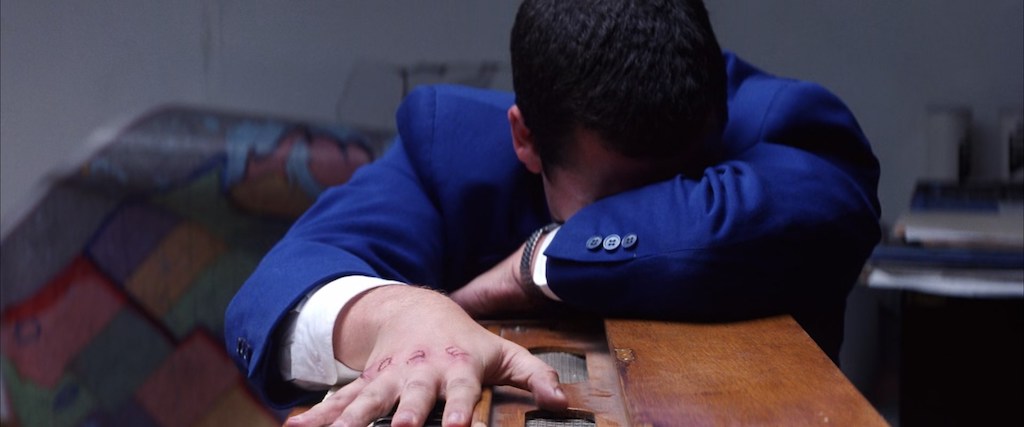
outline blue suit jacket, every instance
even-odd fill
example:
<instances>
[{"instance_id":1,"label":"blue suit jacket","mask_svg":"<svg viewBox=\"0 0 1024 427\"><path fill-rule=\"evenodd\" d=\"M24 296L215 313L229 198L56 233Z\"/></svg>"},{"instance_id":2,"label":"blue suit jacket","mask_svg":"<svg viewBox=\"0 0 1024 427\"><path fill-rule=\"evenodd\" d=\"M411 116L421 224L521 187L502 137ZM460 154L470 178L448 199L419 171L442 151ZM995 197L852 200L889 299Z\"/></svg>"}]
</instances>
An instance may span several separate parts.
<instances>
[{"instance_id":1,"label":"blue suit jacket","mask_svg":"<svg viewBox=\"0 0 1024 427\"><path fill-rule=\"evenodd\" d=\"M835 358L841 339L845 298L870 251L879 239L878 163L851 113L840 100L818 85L770 76L727 53L729 117L716 163L697 177L678 177L600 200L568 219L546 251L550 288L571 306L606 317L620 316L697 321L724 321L791 312L826 351ZM227 308L226 342L235 360L271 404L288 405L315 396L281 383L275 359L277 326L286 313L312 289L342 275L370 275L449 290L456 289L509 255L536 229L550 222L540 178L526 171L513 152L506 112L514 100L512 94L449 86L419 88L406 99L397 114L399 134L392 147L380 160L363 168L345 185L327 190L263 261ZM589 237L637 234L637 244L629 249L587 250Z\"/></svg>"}]
</instances>

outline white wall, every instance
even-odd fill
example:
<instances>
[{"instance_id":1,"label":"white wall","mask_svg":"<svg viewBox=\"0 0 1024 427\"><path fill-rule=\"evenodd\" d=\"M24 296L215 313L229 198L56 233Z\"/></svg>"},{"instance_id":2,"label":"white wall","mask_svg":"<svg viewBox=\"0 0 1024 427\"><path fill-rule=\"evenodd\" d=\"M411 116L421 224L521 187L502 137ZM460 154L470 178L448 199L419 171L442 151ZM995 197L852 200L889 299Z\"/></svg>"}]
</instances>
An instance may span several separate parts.
<instances>
[{"instance_id":1,"label":"white wall","mask_svg":"<svg viewBox=\"0 0 1024 427\"><path fill-rule=\"evenodd\" d=\"M333 120L348 72L357 61L374 60L409 63L425 60L504 60L516 2L468 0L428 2L409 0L288 1L190 0L175 2L112 0L61 3L32 0L1 0L0 11L0 214L5 222L32 197L34 183L80 145L94 129L118 117L138 113L163 102L187 102L320 120ZM775 73L814 80L827 85L848 102L872 141L884 167L881 194L887 221L903 208L915 177L924 170L924 112L929 103L966 104L974 110L977 143L994 144L996 109L1007 104L1021 104L1024 91L1024 2L1017 0L931 0L887 1L791 0L751 1L707 0L722 44ZM980 162L986 164L993 151L985 151Z\"/></svg>"},{"instance_id":2,"label":"white wall","mask_svg":"<svg viewBox=\"0 0 1024 427\"><path fill-rule=\"evenodd\" d=\"M342 1L297 1L189 0L178 2L123 0L95 0L84 2L41 2L30 0L1 0L0 5L0 169L0 212L6 225L39 192L33 185L77 148L99 127L166 102L186 102L316 120L335 120L338 102L351 67L361 61L385 61L405 64L428 60L506 60L508 35L518 3L451 0L442 2L350 0Z\"/></svg>"},{"instance_id":3,"label":"white wall","mask_svg":"<svg viewBox=\"0 0 1024 427\"><path fill-rule=\"evenodd\" d=\"M880 190L884 219L889 223L906 207L915 179L925 173L926 131L926 110L929 105L963 105L972 109L975 127L972 137L976 152L972 176L981 179L998 177L997 164L1001 157L997 141L999 108L1024 103L1024 0L911 0L905 1L871 0L845 1L788 0L754 1L707 0L722 45L735 50L744 57L776 73L816 81L828 87L846 101L859 120L883 166Z\"/></svg>"}]
</instances>

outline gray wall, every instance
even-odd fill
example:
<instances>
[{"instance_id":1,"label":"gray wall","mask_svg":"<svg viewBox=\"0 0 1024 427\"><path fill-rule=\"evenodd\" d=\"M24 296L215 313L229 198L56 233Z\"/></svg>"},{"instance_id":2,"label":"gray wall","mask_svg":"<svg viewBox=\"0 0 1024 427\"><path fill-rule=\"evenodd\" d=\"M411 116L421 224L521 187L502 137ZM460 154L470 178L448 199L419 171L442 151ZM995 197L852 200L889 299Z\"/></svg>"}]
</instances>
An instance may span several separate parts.
<instances>
[{"instance_id":1,"label":"gray wall","mask_svg":"<svg viewBox=\"0 0 1024 427\"><path fill-rule=\"evenodd\" d=\"M997 137L999 109L1010 105L1019 108L1024 100L1024 0L919 0L899 1L877 0L839 1L788 0L754 1L709 0L709 8L723 46L776 73L820 82L842 97L857 116L883 166L880 193L885 221L890 222L906 207L915 180L925 173L926 131L926 109L931 105L962 105L972 109L974 120L972 140L975 150L972 179L998 178L997 166L1002 159Z\"/></svg>"},{"instance_id":2,"label":"gray wall","mask_svg":"<svg viewBox=\"0 0 1024 427\"><path fill-rule=\"evenodd\" d=\"M2 0L0 7L0 173L0 215L6 224L31 202L44 175L80 151L91 133L101 126L167 102L184 102L319 120L335 120L347 77L356 64L375 61L411 63L426 60L504 60L516 2L459 0L438 2L353 0L284 2L225 0L167 2L127 0L95 0L87 2L52 2L28 0ZM924 113L929 104L963 104L973 109L982 175L988 175L995 156L996 111L1004 105L1021 104L1024 91L1024 2L1017 0L927 0L893 1L788 0L756 1L707 0L722 44L775 73L823 82L849 103L872 142L883 166L881 196L887 221L904 208L913 181L924 169Z\"/></svg>"}]
</instances>

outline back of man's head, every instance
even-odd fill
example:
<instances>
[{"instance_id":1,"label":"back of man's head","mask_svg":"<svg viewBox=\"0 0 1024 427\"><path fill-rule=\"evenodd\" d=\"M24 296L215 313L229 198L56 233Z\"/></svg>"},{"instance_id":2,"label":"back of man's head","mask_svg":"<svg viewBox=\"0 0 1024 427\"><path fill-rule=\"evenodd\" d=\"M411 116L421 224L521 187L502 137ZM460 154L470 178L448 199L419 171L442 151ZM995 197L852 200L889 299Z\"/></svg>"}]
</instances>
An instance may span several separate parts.
<instances>
[{"instance_id":1,"label":"back of man's head","mask_svg":"<svg viewBox=\"0 0 1024 427\"><path fill-rule=\"evenodd\" d=\"M546 166L563 165L573 133L580 128L596 132L610 149L626 156L639 159L677 159L685 163L680 168L697 166L695 157L708 138L717 136L727 117L724 61L703 3L698 0L525 0L519 9L511 35L511 57L516 101Z\"/></svg>"}]
</instances>

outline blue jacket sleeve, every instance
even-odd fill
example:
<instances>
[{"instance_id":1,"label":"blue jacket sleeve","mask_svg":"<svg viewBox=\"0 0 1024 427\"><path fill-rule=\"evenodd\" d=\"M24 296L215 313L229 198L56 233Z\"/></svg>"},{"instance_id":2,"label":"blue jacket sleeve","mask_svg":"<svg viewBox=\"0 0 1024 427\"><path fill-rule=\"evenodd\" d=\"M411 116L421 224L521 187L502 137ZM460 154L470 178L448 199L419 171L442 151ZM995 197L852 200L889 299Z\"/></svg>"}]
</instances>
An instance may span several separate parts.
<instances>
[{"instance_id":1,"label":"blue jacket sleeve","mask_svg":"<svg viewBox=\"0 0 1024 427\"><path fill-rule=\"evenodd\" d=\"M551 289L567 303L606 316L637 316L651 318L702 320L726 320L781 313L794 313L827 302L836 303L841 317L843 300L879 236L877 190L878 164L851 113L835 96L815 84L773 78L749 83L730 99L743 99L743 104L730 104L730 125L725 138L748 143L732 147L727 160L705 170L701 177L680 177L609 197L586 207L566 222L546 251L548 279ZM637 244L628 249L587 249L588 238L636 234Z\"/></svg>"},{"instance_id":2,"label":"blue jacket sleeve","mask_svg":"<svg viewBox=\"0 0 1024 427\"><path fill-rule=\"evenodd\" d=\"M382 158L360 169L347 184L328 189L266 256L229 305L226 315L225 340L234 360L269 404L284 407L319 397L322 393L307 393L281 381L275 353L280 345L275 334L289 311L313 289L338 277L358 274L447 289L455 288L509 254L541 220L533 217L544 207L540 205L522 222L514 201L525 199L517 191L528 186L517 185L525 172L515 159L509 140L505 111L512 102L512 94L480 91L451 87L423 87L408 96L397 113L399 136ZM489 233L497 222L508 226L496 227L505 233ZM439 128L434 123L441 120L447 125Z\"/></svg>"},{"instance_id":3,"label":"blue jacket sleeve","mask_svg":"<svg viewBox=\"0 0 1024 427\"><path fill-rule=\"evenodd\" d=\"M432 204L427 200L411 167L402 141L397 139L391 150L374 164L360 169L346 185L328 189L293 226L282 240L270 251L233 299L226 312L225 338L233 359L268 402L275 406L284 407L322 397L322 393L305 392L282 381L275 354L279 345L274 332L287 313L313 289L336 278L355 274L379 277L411 283L431 283L441 252L439 230L439 218Z\"/></svg>"}]
</instances>

